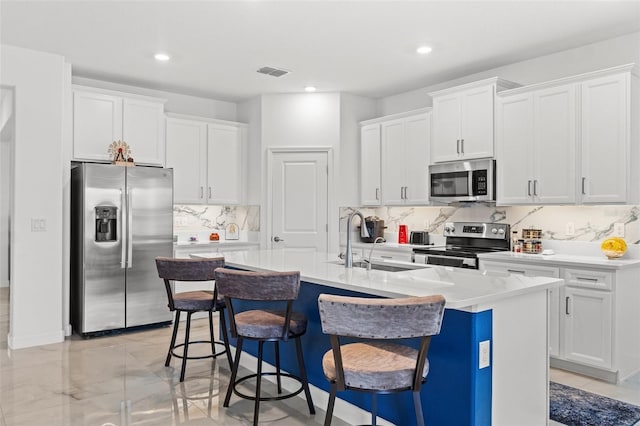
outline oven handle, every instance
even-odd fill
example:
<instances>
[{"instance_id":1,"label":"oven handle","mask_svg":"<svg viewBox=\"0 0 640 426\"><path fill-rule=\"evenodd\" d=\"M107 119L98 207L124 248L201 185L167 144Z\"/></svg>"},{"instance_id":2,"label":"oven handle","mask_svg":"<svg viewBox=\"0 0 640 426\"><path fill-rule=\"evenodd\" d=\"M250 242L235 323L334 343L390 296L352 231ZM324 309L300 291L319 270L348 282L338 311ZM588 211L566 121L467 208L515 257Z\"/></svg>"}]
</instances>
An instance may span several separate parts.
<instances>
[{"instance_id":1,"label":"oven handle","mask_svg":"<svg viewBox=\"0 0 640 426\"><path fill-rule=\"evenodd\" d=\"M477 266L477 258L459 257L453 256L441 255L427 254L427 264L429 264L429 259L440 259L453 260L457 260L461 261L463 265L469 265L474 268L478 267Z\"/></svg>"}]
</instances>

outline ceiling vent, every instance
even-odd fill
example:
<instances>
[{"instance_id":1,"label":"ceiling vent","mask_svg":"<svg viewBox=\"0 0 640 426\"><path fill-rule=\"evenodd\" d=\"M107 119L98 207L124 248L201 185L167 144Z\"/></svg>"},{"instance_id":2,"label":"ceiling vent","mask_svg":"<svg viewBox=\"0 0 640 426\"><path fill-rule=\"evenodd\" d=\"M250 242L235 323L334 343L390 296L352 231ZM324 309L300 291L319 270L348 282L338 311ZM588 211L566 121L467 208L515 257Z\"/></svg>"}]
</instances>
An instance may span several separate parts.
<instances>
[{"instance_id":1,"label":"ceiling vent","mask_svg":"<svg viewBox=\"0 0 640 426\"><path fill-rule=\"evenodd\" d=\"M280 77L290 73L290 71L285 70L272 67L263 67L256 71L256 72L276 77Z\"/></svg>"}]
</instances>

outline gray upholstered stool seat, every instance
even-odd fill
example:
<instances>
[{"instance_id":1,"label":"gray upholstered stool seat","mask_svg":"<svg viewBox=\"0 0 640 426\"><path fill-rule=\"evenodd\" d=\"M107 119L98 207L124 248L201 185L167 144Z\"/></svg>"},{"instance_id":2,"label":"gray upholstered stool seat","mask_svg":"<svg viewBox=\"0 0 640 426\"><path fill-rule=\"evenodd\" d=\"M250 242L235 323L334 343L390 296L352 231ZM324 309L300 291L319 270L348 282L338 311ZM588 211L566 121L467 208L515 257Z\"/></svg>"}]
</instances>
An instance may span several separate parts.
<instances>
[{"instance_id":1,"label":"gray upholstered stool seat","mask_svg":"<svg viewBox=\"0 0 640 426\"><path fill-rule=\"evenodd\" d=\"M182 358L182 363L180 377L180 382L184 381L187 359L216 358L220 355L225 354L231 367L232 362L224 313L226 305L223 299L218 296L217 290L198 290L175 293L170 281L200 282L215 281L215 269L224 266L224 257L204 259L181 259L162 257L157 257L156 264L159 276L164 282L170 311L175 312L174 326L170 345L164 366L169 366L172 357ZM210 340L190 340L191 316L197 312L208 312ZM202 356L189 356L188 352L190 344L206 344L211 346L211 354ZM184 343L176 344L176 340L182 311L187 314ZM213 312L218 312L223 342L218 342L214 338ZM216 351L216 345L224 346L224 350ZM182 355L175 351L182 347Z\"/></svg>"},{"instance_id":2,"label":"gray upholstered stool seat","mask_svg":"<svg viewBox=\"0 0 640 426\"><path fill-rule=\"evenodd\" d=\"M315 414L304 363L302 348L300 338L307 330L307 319L303 314L292 311L293 302L298 296L300 285L300 273L296 271L288 272L251 272L220 268L216 272L216 284L220 294L224 296L225 304L229 313L232 337L237 338L236 352L229 383L223 406L228 408L232 394L254 401L253 425L258 425L260 402L278 400L294 397L304 390L310 414ZM258 360L256 373L238 377L238 372L243 345L246 339L258 341ZM295 340L299 376L281 372L280 366L279 343ZM262 372L264 342L274 342L276 372ZM276 375L278 396L263 396L261 392L262 377ZM281 377L287 377L300 383L300 389L282 394ZM240 383L255 379L255 394L250 395L241 392L236 388ZM284 310L272 309L279 306L285 306ZM257 309L263 306L267 309Z\"/></svg>"},{"instance_id":3,"label":"gray upholstered stool seat","mask_svg":"<svg viewBox=\"0 0 640 426\"><path fill-rule=\"evenodd\" d=\"M341 349L345 384L350 387L355 388L375 390L383 390L405 388L411 387L418 357L419 351L410 347L393 343L379 342L372 342L368 343L354 343L343 345ZM323 355L322 364L325 376L330 382L337 378L334 359L332 350ZM427 359L421 376L426 377L429 369L429 364Z\"/></svg>"},{"instance_id":4,"label":"gray upholstered stool seat","mask_svg":"<svg viewBox=\"0 0 640 426\"><path fill-rule=\"evenodd\" d=\"M353 390L372 393L372 425L376 425L376 394L412 390L417 425L424 426L424 419L420 397L420 391L429 371L429 362L426 358L431 338L440 332L444 313L445 299L440 295L391 299L351 297L321 294L318 301L322 331L330 336L331 348L323 357L322 364L324 373L331 386L324 426L330 426L337 391ZM419 351L407 345L389 341L396 340L419 340ZM342 336L358 340L354 343L341 344L340 340Z\"/></svg>"},{"instance_id":5,"label":"gray upholstered stool seat","mask_svg":"<svg viewBox=\"0 0 640 426\"><path fill-rule=\"evenodd\" d=\"M224 301L220 298L214 303L213 299L214 293L213 291L203 290L199 290L195 291L177 293L173 295L175 309L186 311L206 311L211 310L224 309Z\"/></svg>"},{"instance_id":6,"label":"gray upholstered stool seat","mask_svg":"<svg viewBox=\"0 0 640 426\"><path fill-rule=\"evenodd\" d=\"M270 339L279 338L282 334L286 318L286 311L260 310L251 310L235 314L235 319L237 332L242 336L261 339ZM289 328L292 334L303 334L306 332L307 320L305 316L294 311L291 315Z\"/></svg>"}]
</instances>

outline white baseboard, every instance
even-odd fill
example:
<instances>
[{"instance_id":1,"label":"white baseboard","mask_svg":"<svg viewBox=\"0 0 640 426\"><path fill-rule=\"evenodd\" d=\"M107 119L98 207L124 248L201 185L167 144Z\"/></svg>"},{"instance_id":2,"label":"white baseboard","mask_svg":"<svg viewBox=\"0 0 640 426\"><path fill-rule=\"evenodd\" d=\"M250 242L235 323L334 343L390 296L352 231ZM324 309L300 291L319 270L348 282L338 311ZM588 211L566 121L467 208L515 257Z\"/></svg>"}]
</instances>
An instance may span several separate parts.
<instances>
[{"instance_id":1,"label":"white baseboard","mask_svg":"<svg viewBox=\"0 0 640 426\"><path fill-rule=\"evenodd\" d=\"M362 409L359 407L339 398L339 393L335 402L333 416L338 418L349 424L355 425L358 424L370 424L371 420L371 413ZM315 406L323 410L326 410L329 398L329 393L309 383L310 391ZM241 366L255 373L257 370L257 357L245 352L241 355L240 364ZM297 383L289 381L283 381L282 386L288 391L295 391L298 387ZM263 371L275 371L275 366L263 361ZM389 421L378 416L376 422L392 425ZM273 376L265 376L264 379L275 383L277 377ZM305 399L304 391L296 397ZM235 358L235 347L231 346L231 349ZM286 373L285 369L280 370Z\"/></svg>"}]
</instances>

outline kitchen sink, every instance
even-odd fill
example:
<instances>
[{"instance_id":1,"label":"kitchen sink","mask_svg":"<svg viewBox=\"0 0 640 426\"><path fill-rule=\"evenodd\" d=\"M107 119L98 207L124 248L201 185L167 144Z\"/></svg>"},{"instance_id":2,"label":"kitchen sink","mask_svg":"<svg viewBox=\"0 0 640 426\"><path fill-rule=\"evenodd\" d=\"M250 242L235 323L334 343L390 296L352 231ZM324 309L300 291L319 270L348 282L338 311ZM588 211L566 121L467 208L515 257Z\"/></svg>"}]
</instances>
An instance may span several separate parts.
<instances>
[{"instance_id":1,"label":"kitchen sink","mask_svg":"<svg viewBox=\"0 0 640 426\"><path fill-rule=\"evenodd\" d=\"M384 271L391 272L397 272L428 268L429 266L425 264L398 263L384 262L372 262L371 269ZM366 269L368 262L364 261L353 261L353 268L362 268ZM344 266L344 261L331 261L327 263L330 263Z\"/></svg>"}]
</instances>

